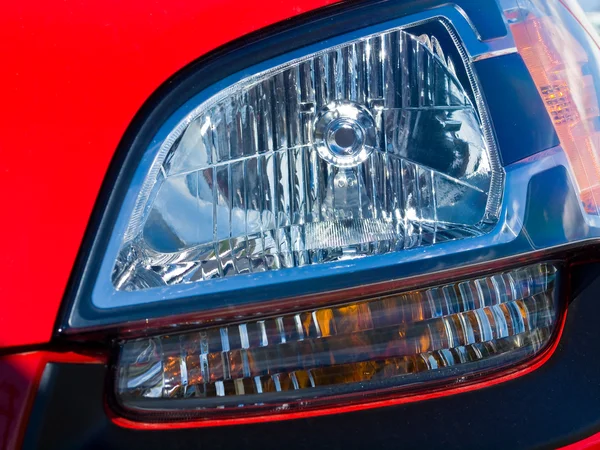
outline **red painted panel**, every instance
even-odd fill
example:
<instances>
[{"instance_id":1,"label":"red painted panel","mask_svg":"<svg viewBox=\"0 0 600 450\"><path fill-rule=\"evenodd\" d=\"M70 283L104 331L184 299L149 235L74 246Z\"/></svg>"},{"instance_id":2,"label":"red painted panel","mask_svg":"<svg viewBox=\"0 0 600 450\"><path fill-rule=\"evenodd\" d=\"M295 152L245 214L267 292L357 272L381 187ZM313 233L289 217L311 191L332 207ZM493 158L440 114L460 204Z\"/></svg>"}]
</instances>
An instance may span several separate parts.
<instances>
[{"instance_id":1,"label":"red painted panel","mask_svg":"<svg viewBox=\"0 0 600 450\"><path fill-rule=\"evenodd\" d=\"M0 87L0 234L3 238L0 262L0 347L42 343L50 338L60 303L93 206L108 164L128 124L146 99L172 74L210 50L257 29L338 0L266 0L260 3L237 0L188 1L184 0L95 0L34 0L27 2L4 2L0 8Z\"/></svg>"}]
</instances>

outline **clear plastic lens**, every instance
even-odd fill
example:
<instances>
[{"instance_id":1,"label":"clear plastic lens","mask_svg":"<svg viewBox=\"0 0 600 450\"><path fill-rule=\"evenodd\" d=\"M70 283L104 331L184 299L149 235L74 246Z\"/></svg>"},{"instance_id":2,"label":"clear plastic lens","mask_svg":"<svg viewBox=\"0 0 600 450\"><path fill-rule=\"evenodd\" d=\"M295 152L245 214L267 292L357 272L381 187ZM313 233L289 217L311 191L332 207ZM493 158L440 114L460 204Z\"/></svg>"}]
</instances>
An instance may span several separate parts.
<instances>
[{"instance_id":1,"label":"clear plastic lens","mask_svg":"<svg viewBox=\"0 0 600 450\"><path fill-rule=\"evenodd\" d=\"M488 148L476 108L454 72L454 65L446 57L437 39L424 36L417 38L399 29L348 43L245 79L203 103L169 135L150 171L135 208L112 277L117 289L133 290L306 265L402 250L484 233L483 221L494 222L502 183L493 183L492 149Z\"/></svg>"},{"instance_id":2,"label":"clear plastic lens","mask_svg":"<svg viewBox=\"0 0 600 450\"><path fill-rule=\"evenodd\" d=\"M313 402L327 401L327 397L359 391L362 397L371 390L410 385L411 389L420 388L416 383L445 380L451 383L492 370L504 368L539 353L549 342L558 322L557 293L557 268L549 264L540 264L480 278L343 305L181 334L142 339L125 343L122 348L118 368L117 396L124 407L135 409L166 409L223 412L242 408L255 409L279 407L285 402L287 408L308 406Z\"/></svg>"}]
</instances>

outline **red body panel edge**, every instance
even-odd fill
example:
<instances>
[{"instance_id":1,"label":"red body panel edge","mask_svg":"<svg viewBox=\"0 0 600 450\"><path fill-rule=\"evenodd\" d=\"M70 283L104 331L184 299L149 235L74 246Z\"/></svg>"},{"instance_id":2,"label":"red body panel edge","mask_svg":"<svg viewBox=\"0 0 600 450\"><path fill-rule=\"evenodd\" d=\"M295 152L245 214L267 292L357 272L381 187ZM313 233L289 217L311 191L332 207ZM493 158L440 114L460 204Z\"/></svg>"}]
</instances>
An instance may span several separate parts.
<instances>
[{"instance_id":1,"label":"red body panel edge","mask_svg":"<svg viewBox=\"0 0 600 450\"><path fill-rule=\"evenodd\" d=\"M0 266L0 348L44 343L50 340L60 304L95 201L113 153L133 117L150 95L166 80L185 65L227 42L271 24L331 3L336 0L265 0L259 4L242 0L208 0L192 2L184 0L131 0L127 1L35 0L31 2L4 2L0 15L0 84L2 88L0 115L0 233L3 238Z\"/></svg>"}]
</instances>

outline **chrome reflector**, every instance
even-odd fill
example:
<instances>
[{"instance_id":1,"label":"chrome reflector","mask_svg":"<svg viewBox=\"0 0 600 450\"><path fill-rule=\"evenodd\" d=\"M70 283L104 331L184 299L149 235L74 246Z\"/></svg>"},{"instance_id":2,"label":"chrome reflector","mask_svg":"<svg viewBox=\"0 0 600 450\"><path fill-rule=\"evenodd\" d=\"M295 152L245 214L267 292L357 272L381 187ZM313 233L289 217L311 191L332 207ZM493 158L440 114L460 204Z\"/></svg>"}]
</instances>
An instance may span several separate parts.
<instances>
[{"instance_id":1,"label":"chrome reflector","mask_svg":"<svg viewBox=\"0 0 600 450\"><path fill-rule=\"evenodd\" d=\"M446 58L437 39L395 30L344 44L242 80L202 103L169 134L148 174L129 223L113 273L115 288L127 291L300 266L397 251L481 234L496 218L502 186L496 154L482 128L481 117L454 72L454 64Z\"/></svg>"}]
</instances>

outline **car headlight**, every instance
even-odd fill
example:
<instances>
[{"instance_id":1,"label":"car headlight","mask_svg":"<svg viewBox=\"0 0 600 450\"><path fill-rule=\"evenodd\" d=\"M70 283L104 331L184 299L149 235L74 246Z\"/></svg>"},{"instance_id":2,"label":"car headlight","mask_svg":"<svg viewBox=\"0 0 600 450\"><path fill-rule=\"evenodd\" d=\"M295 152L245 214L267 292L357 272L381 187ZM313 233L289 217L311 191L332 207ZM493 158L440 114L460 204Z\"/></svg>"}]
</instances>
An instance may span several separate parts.
<instances>
[{"instance_id":1,"label":"car headlight","mask_svg":"<svg viewBox=\"0 0 600 450\"><path fill-rule=\"evenodd\" d=\"M265 412L313 409L472 381L544 356L559 331L566 303L559 288L566 261L560 247L598 236L600 164L598 160L597 48L586 34L572 34L569 13L559 1L546 6L522 0L503 2L502 13L509 29L487 42L473 27L466 12L452 6L441 6L307 45L229 74L197 91L185 84L164 101L170 113L159 122L150 118L131 147L144 147L123 171L90 252L84 264L63 331L78 336L90 331L118 338L118 351L111 400L124 416L155 421L259 415ZM573 49L573 55L559 52L559 41ZM169 102L184 95L187 101L174 106Z\"/></svg>"},{"instance_id":2,"label":"car headlight","mask_svg":"<svg viewBox=\"0 0 600 450\"><path fill-rule=\"evenodd\" d=\"M399 29L359 39L291 62L245 78L201 103L166 137L149 169L129 220L111 279L116 289L127 291L190 283L243 274L253 274L391 252L482 234L496 222L502 191L502 173L492 136L485 134L482 119L435 37L417 37Z\"/></svg>"}]
</instances>

